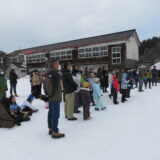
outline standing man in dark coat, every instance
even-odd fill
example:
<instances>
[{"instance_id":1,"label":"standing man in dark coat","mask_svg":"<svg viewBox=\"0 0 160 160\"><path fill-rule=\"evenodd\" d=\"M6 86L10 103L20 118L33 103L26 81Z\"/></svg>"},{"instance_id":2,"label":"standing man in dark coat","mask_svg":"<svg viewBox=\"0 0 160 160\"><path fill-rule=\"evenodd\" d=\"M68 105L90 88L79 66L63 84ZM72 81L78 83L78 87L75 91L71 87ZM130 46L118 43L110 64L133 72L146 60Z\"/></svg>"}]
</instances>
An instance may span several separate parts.
<instances>
[{"instance_id":1,"label":"standing man in dark coat","mask_svg":"<svg viewBox=\"0 0 160 160\"><path fill-rule=\"evenodd\" d=\"M44 90L47 97L48 95L49 99L49 105L48 120L49 136L50 134L52 138L61 138L65 137L65 135L61 133L59 133L58 125L60 114L60 104L62 100L62 88L61 77L58 70L60 65L59 62L60 61L55 61L53 62L52 63L50 68L49 68L47 73L46 76L44 84Z\"/></svg>"},{"instance_id":2,"label":"standing man in dark coat","mask_svg":"<svg viewBox=\"0 0 160 160\"><path fill-rule=\"evenodd\" d=\"M154 66L152 70L152 86L155 86L153 85L157 86L157 80L158 72L156 68L156 66Z\"/></svg>"},{"instance_id":3,"label":"standing man in dark coat","mask_svg":"<svg viewBox=\"0 0 160 160\"><path fill-rule=\"evenodd\" d=\"M16 74L14 69L12 69L9 76L10 84L10 95L12 95L12 91L14 91L16 97L18 97L16 90L17 81L18 77L17 74Z\"/></svg>"},{"instance_id":4,"label":"standing man in dark coat","mask_svg":"<svg viewBox=\"0 0 160 160\"><path fill-rule=\"evenodd\" d=\"M63 72L62 77L63 86L65 95L65 117L69 120L76 120L78 119L73 116L74 110L74 93L77 89L78 85L74 82L71 72L72 72L72 65L70 63L66 63L65 65L64 63L64 68Z\"/></svg>"}]
</instances>

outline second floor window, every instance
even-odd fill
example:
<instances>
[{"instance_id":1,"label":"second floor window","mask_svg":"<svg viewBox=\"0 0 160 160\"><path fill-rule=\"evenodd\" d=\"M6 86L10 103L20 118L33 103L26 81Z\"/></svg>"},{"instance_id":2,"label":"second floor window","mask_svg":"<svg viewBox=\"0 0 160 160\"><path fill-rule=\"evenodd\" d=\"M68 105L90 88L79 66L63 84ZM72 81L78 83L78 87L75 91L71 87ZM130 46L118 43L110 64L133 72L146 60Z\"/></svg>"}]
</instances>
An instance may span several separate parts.
<instances>
[{"instance_id":1,"label":"second floor window","mask_svg":"<svg viewBox=\"0 0 160 160\"><path fill-rule=\"evenodd\" d=\"M80 48L78 51L78 57L79 59L86 58L91 58L98 57L107 56L108 54L108 46L98 46L94 47L90 47Z\"/></svg>"}]
</instances>

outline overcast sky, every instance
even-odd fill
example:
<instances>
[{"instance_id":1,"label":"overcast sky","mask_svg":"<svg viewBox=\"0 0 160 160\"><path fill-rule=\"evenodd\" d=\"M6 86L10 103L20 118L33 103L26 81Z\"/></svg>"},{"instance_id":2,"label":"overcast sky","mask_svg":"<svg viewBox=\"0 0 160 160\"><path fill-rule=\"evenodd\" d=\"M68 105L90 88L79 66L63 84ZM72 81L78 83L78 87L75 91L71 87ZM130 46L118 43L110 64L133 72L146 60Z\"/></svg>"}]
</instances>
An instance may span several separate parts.
<instances>
[{"instance_id":1,"label":"overcast sky","mask_svg":"<svg viewBox=\"0 0 160 160\"><path fill-rule=\"evenodd\" d=\"M59 42L69 40L104 34L126 30L135 28L137 30L140 40L154 36L160 36L160 0L0 0L0 50L10 52L14 50L31 47Z\"/></svg>"}]
</instances>

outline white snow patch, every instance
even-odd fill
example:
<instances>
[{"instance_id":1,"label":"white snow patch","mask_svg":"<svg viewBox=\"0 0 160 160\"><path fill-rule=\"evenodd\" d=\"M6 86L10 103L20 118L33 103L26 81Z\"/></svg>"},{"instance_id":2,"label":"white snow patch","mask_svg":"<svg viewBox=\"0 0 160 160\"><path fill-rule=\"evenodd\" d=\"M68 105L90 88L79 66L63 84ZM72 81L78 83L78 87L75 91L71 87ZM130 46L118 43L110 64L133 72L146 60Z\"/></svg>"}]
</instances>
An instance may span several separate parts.
<instances>
[{"instance_id":1,"label":"white snow patch","mask_svg":"<svg viewBox=\"0 0 160 160\"><path fill-rule=\"evenodd\" d=\"M63 106L63 102L61 105L61 116L59 124L60 131L66 134L65 139L55 140L48 136L47 121L47 111L44 107L44 102L37 100L34 101L34 105L41 111L33 115L30 122L22 123L22 127L16 127L12 129L4 129L0 128L0 159L3 160L72 160L143 160L160 160L160 108L159 102L160 92L160 86L148 89L142 93L138 93L137 89L132 90L131 94L132 96L126 104L113 105L112 101L109 99L107 94L102 97L107 107L108 107L106 111L96 112L92 106L91 110L93 119L90 121L83 121L82 114L76 116L78 117L78 121L74 122L67 121L64 117ZM18 80L18 93L20 97L16 99L19 105L26 99L30 92L30 85L28 77ZM120 94L119 96L119 102L120 100Z\"/></svg>"}]
</instances>

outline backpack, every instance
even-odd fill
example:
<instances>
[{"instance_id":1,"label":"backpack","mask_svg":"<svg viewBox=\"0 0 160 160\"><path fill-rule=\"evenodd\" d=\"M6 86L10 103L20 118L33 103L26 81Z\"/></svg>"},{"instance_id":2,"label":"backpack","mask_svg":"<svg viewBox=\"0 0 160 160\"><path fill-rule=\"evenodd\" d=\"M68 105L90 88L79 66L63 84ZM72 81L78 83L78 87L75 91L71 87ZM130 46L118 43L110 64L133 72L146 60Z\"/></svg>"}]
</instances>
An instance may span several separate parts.
<instances>
[{"instance_id":1,"label":"backpack","mask_svg":"<svg viewBox=\"0 0 160 160\"><path fill-rule=\"evenodd\" d=\"M46 76L46 78L44 83L44 87L45 93L49 96L47 97L51 97L49 98L53 97L58 88L59 82L59 80L60 78L58 73L49 72Z\"/></svg>"}]
</instances>

